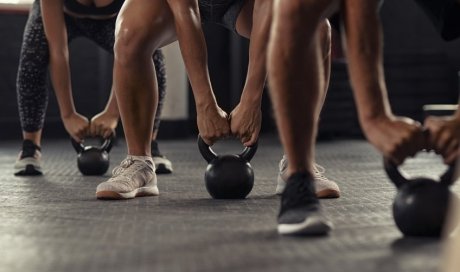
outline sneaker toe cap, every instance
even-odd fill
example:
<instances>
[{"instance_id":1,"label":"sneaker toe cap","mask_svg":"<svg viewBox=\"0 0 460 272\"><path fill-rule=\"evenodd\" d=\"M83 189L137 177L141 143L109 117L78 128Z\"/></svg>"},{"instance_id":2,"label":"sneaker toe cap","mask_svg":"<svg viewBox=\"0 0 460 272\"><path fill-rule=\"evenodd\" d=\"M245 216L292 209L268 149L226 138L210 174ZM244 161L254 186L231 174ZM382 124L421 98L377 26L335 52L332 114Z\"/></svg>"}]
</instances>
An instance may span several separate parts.
<instances>
[{"instance_id":1,"label":"sneaker toe cap","mask_svg":"<svg viewBox=\"0 0 460 272\"><path fill-rule=\"evenodd\" d=\"M96 192L107 191L115 192L120 193L125 193L129 191L129 189L121 184L110 182L103 182L97 186Z\"/></svg>"}]
</instances>

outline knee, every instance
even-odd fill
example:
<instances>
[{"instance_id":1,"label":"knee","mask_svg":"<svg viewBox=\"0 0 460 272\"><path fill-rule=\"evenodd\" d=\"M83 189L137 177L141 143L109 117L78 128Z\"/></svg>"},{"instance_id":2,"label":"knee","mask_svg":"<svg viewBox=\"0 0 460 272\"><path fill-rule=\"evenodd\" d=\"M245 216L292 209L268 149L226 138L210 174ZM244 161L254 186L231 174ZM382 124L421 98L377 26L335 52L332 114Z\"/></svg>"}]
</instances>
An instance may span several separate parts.
<instances>
[{"instance_id":1,"label":"knee","mask_svg":"<svg viewBox=\"0 0 460 272\"><path fill-rule=\"evenodd\" d=\"M150 58L156 49L154 45L155 43L148 26L129 23L121 20L117 25L115 32L114 57L116 65L128 66L134 63L137 63L140 58Z\"/></svg>"}]
</instances>

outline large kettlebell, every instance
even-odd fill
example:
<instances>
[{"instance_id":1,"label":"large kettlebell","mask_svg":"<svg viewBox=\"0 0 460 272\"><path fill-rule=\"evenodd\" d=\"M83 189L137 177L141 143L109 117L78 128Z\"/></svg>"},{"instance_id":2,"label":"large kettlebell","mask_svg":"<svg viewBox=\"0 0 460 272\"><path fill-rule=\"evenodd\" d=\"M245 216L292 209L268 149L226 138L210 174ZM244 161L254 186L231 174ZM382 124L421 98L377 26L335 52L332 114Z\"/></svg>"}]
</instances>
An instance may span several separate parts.
<instances>
[{"instance_id":1,"label":"large kettlebell","mask_svg":"<svg viewBox=\"0 0 460 272\"><path fill-rule=\"evenodd\" d=\"M212 150L210 146L206 144L200 136L198 138L198 146L201 154L208 163L205 173L205 181L206 189L213 198L218 199L244 199L252 190L254 183L254 172L249 162L255 154L258 146L257 143L251 147L247 147L239 154L218 155Z\"/></svg>"},{"instance_id":2,"label":"large kettlebell","mask_svg":"<svg viewBox=\"0 0 460 272\"><path fill-rule=\"evenodd\" d=\"M450 201L456 197L449 188L455 180L454 175L455 165L450 166L446 172L440 177L439 181L426 177L420 177L409 179L401 172L395 164L384 158L384 167L386 172L390 179L399 190L393 202L393 217L397 226L402 233L407 236L428 236L435 237L440 236L446 221L447 214Z\"/></svg>"},{"instance_id":3,"label":"large kettlebell","mask_svg":"<svg viewBox=\"0 0 460 272\"><path fill-rule=\"evenodd\" d=\"M86 146L82 143L78 143L71 137L71 141L74 148L77 153L77 162L78 168L83 175L101 175L105 174L109 167L110 163L109 157L109 153L112 147L113 143L113 137L108 137L110 138L105 139L101 146Z\"/></svg>"}]
</instances>

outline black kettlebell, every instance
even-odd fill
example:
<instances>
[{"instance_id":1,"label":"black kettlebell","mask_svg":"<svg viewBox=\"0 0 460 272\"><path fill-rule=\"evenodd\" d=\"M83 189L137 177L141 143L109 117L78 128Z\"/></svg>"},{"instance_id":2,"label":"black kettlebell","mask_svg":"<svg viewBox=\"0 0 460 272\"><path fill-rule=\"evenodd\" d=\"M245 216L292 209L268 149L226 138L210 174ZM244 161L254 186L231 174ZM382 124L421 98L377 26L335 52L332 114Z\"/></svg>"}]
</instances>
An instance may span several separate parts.
<instances>
[{"instance_id":1,"label":"black kettlebell","mask_svg":"<svg viewBox=\"0 0 460 272\"><path fill-rule=\"evenodd\" d=\"M242 153L238 154L217 155L203 140L199 135L198 140L198 145L200 152L205 160L209 163L205 172L205 181L206 189L213 198L218 199L244 199L252 190L254 183L254 172L249 162L255 154L258 146L257 143L250 147L245 148Z\"/></svg>"},{"instance_id":2,"label":"black kettlebell","mask_svg":"<svg viewBox=\"0 0 460 272\"><path fill-rule=\"evenodd\" d=\"M108 137L110 138L105 139L101 146L86 146L82 143L78 143L71 137L71 141L74 148L77 153L77 162L78 168L83 175L101 175L105 174L109 167L110 163L109 157L109 153L112 147L113 143L113 137Z\"/></svg>"},{"instance_id":3,"label":"black kettlebell","mask_svg":"<svg viewBox=\"0 0 460 272\"><path fill-rule=\"evenodd\" d=\"M390 179L399 190L393 202L393 217L397 226L402 233L407 236L427 236L436 237L441 235L443 228L445 224L450 200L456 197L451 191L449 187L454 181L454 175L455 165L450 166L446 172L440 177L439 181L426 177L420 177L409 179L404 176L395 164L386 159L384 159L384 167L386 172Z\"/></svg>"}]
</instances>

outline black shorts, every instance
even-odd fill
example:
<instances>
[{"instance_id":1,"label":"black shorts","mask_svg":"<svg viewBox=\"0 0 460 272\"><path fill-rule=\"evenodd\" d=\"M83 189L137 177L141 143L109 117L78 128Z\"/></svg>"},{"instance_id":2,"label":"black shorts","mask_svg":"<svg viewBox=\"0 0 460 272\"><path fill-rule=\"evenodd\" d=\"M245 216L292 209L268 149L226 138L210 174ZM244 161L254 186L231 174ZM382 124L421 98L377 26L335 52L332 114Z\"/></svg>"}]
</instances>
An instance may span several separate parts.
<instances>
[{"instance_id":1,"label":"black shorts","mask_svg":"<svg viewBox=\"0 0 460 272\"><path fill-rule=\"evenodd\" d=\"M455 1L457 0L414 0L424 11L431 20L436 28L440 33L443 39L448 41L453 40L460 37L460 4Z\"/></svg>"},{"instance_id":2,"label":"black shorts","mask_svg":"<svg viewBox=\"0 0 460 272\"><path fill-rule=\"evenodd\" d=\"M245 0L199 0L199 4L201 19L204 24L208 23L215 24L222 26L236 33L236 22L239 14L244 4Z\"/></svg>"}]
</instances>

